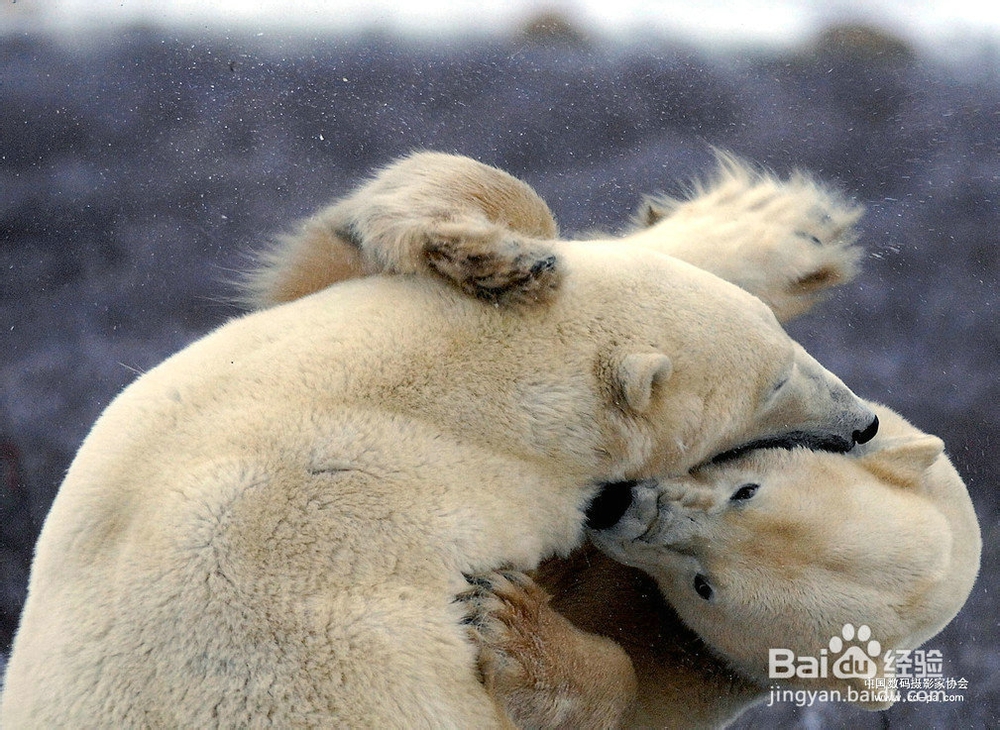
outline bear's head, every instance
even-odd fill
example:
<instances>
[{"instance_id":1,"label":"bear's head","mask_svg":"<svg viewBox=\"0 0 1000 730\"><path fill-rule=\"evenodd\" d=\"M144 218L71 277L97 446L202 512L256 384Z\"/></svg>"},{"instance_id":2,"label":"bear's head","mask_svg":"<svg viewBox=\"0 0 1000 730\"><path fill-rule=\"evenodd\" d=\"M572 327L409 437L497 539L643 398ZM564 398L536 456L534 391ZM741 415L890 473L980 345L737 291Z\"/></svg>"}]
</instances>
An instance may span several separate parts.
<instances>
[{"instance_id":1,"label":"bear's head","mask_svg":"<svg viewBox=\"0 0 1000 730\"><path fill-rule=\"evenodd\" d=\"M635 486L625 515L612 529L594 532L594 542L616 559L649 572L686 624L735 667L765 685L778 684L816 690L840 690L843 698L873 710L893 704L867 682L893 673L894 661L936 634L953 618L967 598L979 567L980 533L965 485L944 454L941 440L918 431L889 409L878 408L883 427L877 438L847 456L798 448L757 450L704 466L683 477Z\"/></svg>"},{"instance_id":2,"label":"bear's head","mask_svg":"<svg viewBox=\"0 0 1000 730\"><path fill-rule=\"evenodd\" d=\"M667 256L607 242L574 243L559 252L565 274L560 293L544 317L559 323L556 333L542 335L556 350L559 342L594 343L598 346L597 378L624 434L628 455L615 457L622 480L683 474L703 462L770 446L800 446L842 453L873 437L879 425L873 410L788 336L767 306L745 291L709 273Z\"/></svg>"}]
</instances>

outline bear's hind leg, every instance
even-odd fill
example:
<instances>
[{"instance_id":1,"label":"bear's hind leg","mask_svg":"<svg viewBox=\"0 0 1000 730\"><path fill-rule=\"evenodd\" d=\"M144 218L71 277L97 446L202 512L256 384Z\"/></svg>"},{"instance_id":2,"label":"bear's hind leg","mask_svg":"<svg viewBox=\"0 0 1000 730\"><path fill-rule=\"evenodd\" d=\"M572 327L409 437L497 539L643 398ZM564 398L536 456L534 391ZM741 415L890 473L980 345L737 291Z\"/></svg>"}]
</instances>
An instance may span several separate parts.
<instances>
[{"instance_id":1,"label":"bear's hind leg","mask_svg":"<svg viewBox=\"0 0 1000 730\"><path fill-rule=\"evenodd\" d=\"M467 293L483 300L498 304L536 303L546 301L558 287L561 277L558 261L553 249L542 242L530 241L503 227L469 218L429 224L424 231L425 243L423 249L428 267Z\"/></svg>"},{"instance_id":2,"label":"bear's hind leg","mask_svg":"<svg viewBox=\"0 0 1000 730\"><path fill-rule=\"evenodd\" d=\"M560 284L561 272L552 242L559 232L547 205L530 186L500 170L461 156L424 152L398 160L344 198L323 209L300 226L299 230L257 256L257 267L245 279L243 302L254 308L292 300L344 280L379 274L435 274L456 286L464 292L494 304L534 304L546 301Z\"/></svg>"}]
</instances>

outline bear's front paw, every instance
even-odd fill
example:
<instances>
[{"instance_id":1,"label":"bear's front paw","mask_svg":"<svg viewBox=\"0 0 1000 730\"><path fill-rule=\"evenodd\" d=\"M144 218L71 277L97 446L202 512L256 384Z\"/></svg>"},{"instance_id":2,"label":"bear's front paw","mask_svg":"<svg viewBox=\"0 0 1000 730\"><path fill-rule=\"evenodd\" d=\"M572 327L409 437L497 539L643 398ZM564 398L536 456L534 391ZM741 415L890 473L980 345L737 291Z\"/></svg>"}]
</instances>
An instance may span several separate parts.
<instances>
[{"instance_id":1,"label":"bear's front paw","mask_svg":"<svg viewBox=\"0 0 1000 730\"><path fill-rule=\"evenodd\" d=\"M858 273L862 250L855 244L858 234L856 224L864 210L837 192L800 173L783 180L761 172L728 155L721 154L718 174L711 184L696 187L697 194L687 200L664 198L647 200L639 213L638 222L649 230L635 239L643 245L669 254L707 270L761 298L773 311L783 323L810 310L832 288L850 281Z\"/></svg>"},{"instance_id":2,"label":"bear's front paw","mask_svg":"<svg viewBox=\"0 0 1000 730\"><path fill-rule=\"evenodd\" d=\"M803 216L795 230L784 237L776 237L773 249L761 263L761 288L763 297L781 321L787 321L809 310L833 288L851 280L856 276L862 251L854 242L856 234L852 227L858 212L851 218L847 212L835 211L826 212L822 208L812 210L812 216Z\"/></svg>"},{"instance_id":3,"label":"bear's front paw","mask_svg":"<svg viewBox=\"0 0 1000 730\"><path fill-rule=\"evenodd\" d=\"M610 728L619 727L632 705L636 689L636 680L631 661L620 646L606 638L583 632L550 607L548 595L527 575L513 571L499 571L468 578L472 588L458 597L467 607L466 623L479 649L479 668L484 687L518 727L578 728Z\"/></svg>"},{"instance_id":4,"label":"bear's front paw","mask_svg":"<svg viewBox=\"0 0 1000 730\"><path fill-rule=\"evenodd\" d=\"M551 249L543 243L522 238L505 228L489 225L471 225L461 222L441 222L430 231L423 251L429 267L464 291L476 297L498 305L543 303L549 299L558 288L562 274L557 257Z\"/></svg>"},{"instance_id":5,"label":"bear's front paw","mask_svg":"<svg viewBox=\"0 0 1000 730\"><path fill-rule=\"evenodd\" d=\"M539 657L534 656L542 644L534 638L540 634L540 613L551 610L548 606L548 595L524 573L513 571L497 571L491 573L466 577L472 587L458 597L466 607L465 623L469 626L470 634L479 648L479 667L484 684L490 689L518 687L529 681L532 668L539 665Z\"/></svg>"}]
</instances>

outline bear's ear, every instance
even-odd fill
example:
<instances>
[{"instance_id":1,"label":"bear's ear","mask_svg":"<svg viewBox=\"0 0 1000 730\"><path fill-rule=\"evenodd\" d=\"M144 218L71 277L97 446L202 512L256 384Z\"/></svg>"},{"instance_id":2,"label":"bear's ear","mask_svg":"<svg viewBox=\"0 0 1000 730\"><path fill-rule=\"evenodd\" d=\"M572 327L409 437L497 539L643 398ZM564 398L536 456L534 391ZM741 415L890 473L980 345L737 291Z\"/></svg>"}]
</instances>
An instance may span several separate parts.
<instances>
[{"instance_id":1,"label":"bear's ear","mask_svg":"<svg viewBox=\"0 0 1000 730\"><path fill-rule=\"evenodd\" d=\"M913 487L920 484L924 473L944 451L944 443L940 438L930 435L922 435L917 437L904 437L896 439L890 439L880 448L862 457L861 462L864 467L880 478L902 487Z\"/></svg>"},{"instance_id":2,"label":"bear's ear","mask_svg":"<svg viewBox=\"0 0 1000 730\"><path fill-rule=\"evenodd\" d=\"M648 410L653 400L654 390L668 380L672 373L672 363L669 357L662 353L633 353L625 356L618 362L613 372L616 388L623 398L626 407L634 413L643 413Z\"/></svg>"}]
</instances>

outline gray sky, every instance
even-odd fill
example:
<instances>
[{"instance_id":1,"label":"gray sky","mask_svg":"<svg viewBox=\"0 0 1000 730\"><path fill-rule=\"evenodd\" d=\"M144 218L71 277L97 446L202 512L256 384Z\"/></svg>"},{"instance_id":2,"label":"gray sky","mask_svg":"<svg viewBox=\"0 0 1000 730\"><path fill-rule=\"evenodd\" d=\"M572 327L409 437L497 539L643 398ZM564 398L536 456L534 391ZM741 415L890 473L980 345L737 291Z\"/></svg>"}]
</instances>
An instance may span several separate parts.
<instances>
[{"instance_id":1,"label":"gray sky","mask_svg":"<svg viewBox=\"0 0 1000 730\"><path fill-rule=\"evenodd\" d=\"M417 36L434 37L444 34L505 32L539 9L557 9L593 35L615 38L640 32L677 34L701 42L722 44L758 42L780 45L793 43L834 20L866 18L920 45L935 46L946 51L973 39L1000 38L1000 3L991 0L771 0L767 2L740 0L426 0L417 3L388 0L19 0L1 0L0 29L42 25L48 28L77 29L140 22L170 26L214 27L223 31L265 33L270 30L304 29L314 31L382 28Z\"/></svg>"}]
</instances>

